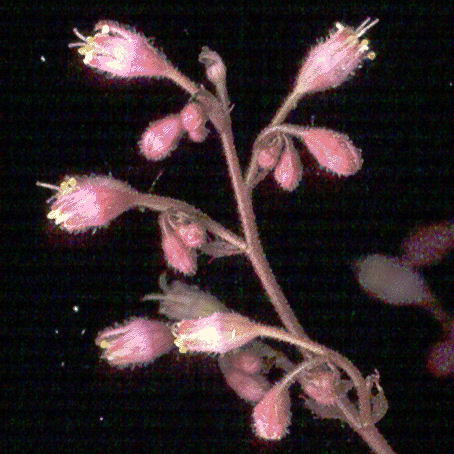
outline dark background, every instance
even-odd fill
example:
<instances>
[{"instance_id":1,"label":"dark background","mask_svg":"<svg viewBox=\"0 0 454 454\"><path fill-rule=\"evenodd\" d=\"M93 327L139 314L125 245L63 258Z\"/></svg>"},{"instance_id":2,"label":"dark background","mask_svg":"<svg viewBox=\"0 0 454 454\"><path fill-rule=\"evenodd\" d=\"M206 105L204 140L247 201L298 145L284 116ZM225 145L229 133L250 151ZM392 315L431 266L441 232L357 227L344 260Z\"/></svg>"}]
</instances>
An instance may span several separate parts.
<instances>
[{"instance_id":1,"label":"dark background","mask_svg":"<svg viewBox=\"0 0 454 454\"><path fill-rule=\"evenodd\" d=\"M46 222L46 201L51 192L34 186L37 180L57 184L66 174L109 173L146 192L162 170L154 192L190 201L230 228L237 229L236 213L219 144L213 133L202 146L184 141L170 159L153 165L138 156L136 141L149 121L181 109L188 97L166 81L124 83L94 75L66 45L74 41L73 26L88 34L98 19L115 19L157 38L156 44L191 78L206 84L197 57L203 44L221 53L227 65L230 96L235 106L232 115L240 159L245 165L254 137L264 128L290 87L303 55L337 20L356 26L369 16L381 21L368 35L378 56L341 88L313 96L291 114L289 121L344 130L363 151L364 163L361 173L349 179L332 178L308 163L303 184L293 194L282 193L269 178L255 192L257 216L267 257L309 335L348 356L365 375L377 368L391 408L378 427L398 453L451 451L454 447L452 409L454 397L453 380L436 380L425 371L425 352L440 335L439 327L419 309L387 307L366 297L355 282L350 264L360 255L375 252L397 255L402 238L417 224L452 218L453 142L453 9L439 2L426 9L417 2L383 1L373 6L363 2L295 2L286 0L254 7L250 2L158 2L43 2L34 7L14 2L1 8L3 47L2 167L2 257L4 278L1 329L3 358L1 367L4 452L165 452L367 453L368 449L349 428L341 429L339 422L314 419L294 392L291 434L278 444L256 440L250 429L251 408L225 387L214 358L167 355L145 369L116 370L101 362L93 340L100 329L131 316L155 315L155 305L140 302L141 295L158 290L157 278L164 269L156 217L151 213L130 212L95 234L68 236ZM223 299L226 304L260 321L279 323L244 258L227 258L210 263L201 256L197 275L191 281ZM453 305L453 255L423 275L449 310Z\"/></svg>"}]
</instances>

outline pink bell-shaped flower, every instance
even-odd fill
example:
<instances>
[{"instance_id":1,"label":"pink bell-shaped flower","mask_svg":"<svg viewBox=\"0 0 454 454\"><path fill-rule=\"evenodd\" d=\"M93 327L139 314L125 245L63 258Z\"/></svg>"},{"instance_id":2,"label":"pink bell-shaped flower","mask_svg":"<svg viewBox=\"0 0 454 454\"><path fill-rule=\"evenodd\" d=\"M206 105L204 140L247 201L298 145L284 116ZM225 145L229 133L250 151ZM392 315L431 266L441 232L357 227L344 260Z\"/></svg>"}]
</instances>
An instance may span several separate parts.
<instances>
[{"instance_id":1,"label":"pink bell-shaped flower","mask_svg":"<svg viewBox=\"0 0 454 454\"><path fill-rule=\"evenodd\" d=\"M90 68L104 72L110 75L122 78L145 77L167 77L174 69L162 53L152 46L147 38L130 27L111 21L104 20L97 23L94 28L95 32L92 36L85 37L75 28L74 32L81 42L71 43L68 47L78 47L78 53L84 56L83 62Z\"/></svg>"},{"instance_id":2,"label":"pink bell-shaped flower","mask_svg":"<svg viewBox=\"0 0 454 454\"><path fill-rule=\"evenodd\" d=\"M109 362L111 365L119 367L131 367L137 365L144 365L150 363L160 356L169 352L173 347L174 338L168 326L164 323L144 318L137 318L125 321L122 325L105 329L99 333L95 341L96 345L103 349L102 358Z\"/></svg>"},{"instance_id":3,"label":"pink bell-shaped flower","mask_svg":"<svg viewBox=\"0 0 454 454\"><path fill-rule=\"evenodd\" d=\"M109 222L134 206L139 197L139 193L123 182L104 176L72 176L66 178L57 189L57 194L53 197L47 218L54 220L55 224L70 233L79 233L95 227L106 226ZM41 186L52 187L48 184L37 183Z\"/></svg>"},{"instance_id":4,"label":"pink bell-shaped flower","mask_svg":"<svg viewBox=\"0 0 454 454\"><path fill-rule=\"evenodd\" d=\"M173 331L176 338L175 343L178 346L181 353L190 352L197 352L218 353L223 354L235 349L239 348L248 343L259 335L258 325L246 318L236 313L215 313L208 317L190 320L184 320L174 325Z\"/></svg>"},{"instance_id":5,"label":"pink bell-shaped flower","mask_svg":"<svg viewBox=\"0 0 454 454\"><path fill-rule=\"evenodd\" d=\"M297 78L295 89L296 92L302 94L312 93L325 90L339 86L349 78L361 65L366 58L371 60L375 58L375 53L369 50L369 41L366 39L358 39L368 30L378 22L378 19L372 21L368 18L356 29L346 26L340 23L336 23L335 28L327 39L323 42L313 47L304 61Z\"/></svg>"}]
</instances>

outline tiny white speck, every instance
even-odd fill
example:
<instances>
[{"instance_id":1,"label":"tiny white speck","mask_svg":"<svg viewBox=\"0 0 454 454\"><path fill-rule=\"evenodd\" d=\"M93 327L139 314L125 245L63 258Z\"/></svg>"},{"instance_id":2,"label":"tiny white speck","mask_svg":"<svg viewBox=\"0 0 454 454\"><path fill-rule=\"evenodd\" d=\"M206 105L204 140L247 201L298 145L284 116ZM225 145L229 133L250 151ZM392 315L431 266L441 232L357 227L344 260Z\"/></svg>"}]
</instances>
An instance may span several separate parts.
<instances>
[{"instance_id":1,"label":"tiny white speck","mask_svg":"<svg viewBox=\"0 0 454 454\"><path fill-rule=\"evenodd\" d=\"M83 329L81 332L82 337L86 332L86 329Z\"/></svg>"},{"instance_id":2,"label":"tiny white speck","mask_svg":"<svg viewBox=\"0 0 454 454\"><path fill-rule=\"evenodd\" d=\"M76 313L79 312L79 306L75 305L76 306L73 306L72 310L74 310L72 311Z\"/></svg>"},{"instance_id":3,"label":"tiny white speck","mask_svg":"<svg viewBox=\"0 0 454 454\"><path fill-rule=\"evenodd\" d=\"M63 361L60 363L60 367L63 367L61 368L65 367L65 361Z\"/></svg>"},{"instance_id":4,"label":"tiny white speck","mask_svg":"<svg viewBox=\"0 0 454 454\"><path fill-rule=\"evenodd\" d=\"M451 87L453 86L453 82L451 80L449 83L450 88Z\"/></svg>"},{"instance_id":5,"label":"tiny white speck","mask_svg":"<svg viewBox=\"0 0 454 454\"><path fill-rule=\"evenodd\" d=\"M104 417L102 416L100 416L99 419L99 421L104 421Z\"/></svg>"},{"instance_id":6,"label":"tiny white speck","mask_svg":"<svg viewBox=\"0 0 454 454\"><path fill-rule=\"evenodd\" d=\"M57 336L59 333L59 329L58 328L54 330L54 332Z\"/></svg>"},{"instance_id":7,"label":"tiny white speck","mask_svg":"<svg viewBox=\"0 0 454 454\"><path fill-rule=\"evenodd\" d=\"M42 62L46 62L46 57L42 55L40 57L40 61Z\"/></svg>"}]
</instances>

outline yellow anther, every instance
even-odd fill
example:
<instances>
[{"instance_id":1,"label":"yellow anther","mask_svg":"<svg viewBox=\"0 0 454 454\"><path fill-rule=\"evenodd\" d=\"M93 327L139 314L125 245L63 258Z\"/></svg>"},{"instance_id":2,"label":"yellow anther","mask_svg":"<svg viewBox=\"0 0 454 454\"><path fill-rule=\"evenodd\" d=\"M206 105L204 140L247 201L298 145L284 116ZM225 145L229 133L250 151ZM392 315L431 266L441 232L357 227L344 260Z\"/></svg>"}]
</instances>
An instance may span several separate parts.
<instances>
[{"instance_id":1,"label":"yellow anther","mask_svg":"<svg viewBox=\"0 0 454 454\"><path fill-rule=\"evenodd\" d=\"M100 344L100 347L103 349L111 348L110 347L111 344L105 340L102 340Z\"/></svg>"},{"instance_id":2,"label":"yellow anther","mask_svg":"<svg viewBox=\"0 0 454 454\"><path fill-rule=\"evenodd\" d=\"M69 186L73 188L76 186L77 182L76 178L72 177L67 180L68 187Z\"/></svg>"},{"instance_id":3,"label":"yellow anther","mask_svg":"<svg viewBox=\"0 0 454 454\"><path fill-rule=\"evenodd\" d=\"M59 210L57 209L58 210L53 210L48 213L47 216L48 219L55 219L59 214Z\"/></svg>"},{"instance_id":4,"label":"yellow anther","mask_svg":"<svg viewBox=\"0 0 454 454\"><path fill-rule=\"evenodd\" d=\"M362 46L368 47L369 43L369 40L365 39L363 39L360 43L361 47Z\"/></svg>"},{"instance_id":5,"label":"yellow anther","mask_svg":"<svg viewBox=\"0 0 454 454\"><path fill-rule=\"evenodd\" d=\"M372 51L367 54L367 58L370 60L374 60L376 57L376 53Z\"/></svg>"},{"instance_id":6,"label":"yellow anther","mask_svg":"<svg viewBox=\"0 0 454 454\"><path fill-rule=\"evenodd\" d=\"M107 25L103 25L102 29L101 30L101 34L108 34L110 30L109 26Z\"/></svg>"},{"instance_id":7,"label":"yellow anther","mask_svg":"<svg viewBox=\"0 0 454 454\"><path fill-rule=\"evenodd\" d=\"M66 191L68 189L68 185L66 181L63 181L60 185L60 190L62 191Z\"/></svg>"},{"instance_id":8,"label":"yellow anther","mask_svg":"<svg viewBox=\"0 0 454 454\"><path fill-rule=\"evenodd\" d=\"M58 212L57 216L55 220L55 224L58 225L65 222L71 217L71 213L62 213L58 211Z\"/></svg>"}]
</instances>

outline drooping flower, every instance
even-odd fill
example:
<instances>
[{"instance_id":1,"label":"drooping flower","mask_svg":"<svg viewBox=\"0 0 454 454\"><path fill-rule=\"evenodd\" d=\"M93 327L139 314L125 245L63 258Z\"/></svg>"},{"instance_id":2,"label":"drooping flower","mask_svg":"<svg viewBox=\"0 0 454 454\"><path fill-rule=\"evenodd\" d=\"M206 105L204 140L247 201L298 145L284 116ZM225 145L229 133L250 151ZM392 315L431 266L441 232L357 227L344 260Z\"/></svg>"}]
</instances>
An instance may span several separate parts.
<instances>
[{"instance_id":1,"label":"drooping flower","mask_svg":"<svg viewBox=\"0 0 454 454\"><path fill-rule=\"evenodd\" d=\"M254 408L253 413L253 426L258 437L268 440L281 440L288 432L288 428L291 421L291 405L289 392L286 386L281 386L277 384L269 391L265 395Z\"/></svg>"},{"instance_id":2,"label":"drooping flower","mask_svg":"<svg viewBox=\"0 0 454 454\"><path fill-rule=\"evenodd\" d=\"M197 352L218 353L223 354L247 344L260 334L258 326L247 318L235 313L214 313L210 317L188 320L184 320L174 325L175 345L177 345L181 353L190 352Z\"/></svg>"},{"instance_id":3,"label":"drooping flower","mask_svg":"<svg viewBox=\"0 0 454 454\"><path fill-rule=\"evenodd\" d=\"M195 249L187 245L169 223L166 213L160 216L159 221L162 237L162 246L167 263L172 267L183 274L190 275L195 274L197 267L197 255Z\"/></svg>"},{"instance_id":4,"label":"drooping flower","mask_svg":"<svg viewBox=\"0 0 454 454\"><path fill-rule=\"evenodd\" d=\"M96 345L103 349L102 358L109 362L111 365L119 367L131 367L137 365L144 365L150 363L160 356L169 352L173 347L174 338L168 326L164 323L143 318L137 318L126 321L118 327L107 328L99 333L95 341Z\"/></svg>"},{"instance_id":5,"label":"drooping flower","mask_svg":"<svg viewBox=\"0 0 454 454\"><path fill-rule=\"evenodd\" d=\"M312 93L325 90L339 86L349 78L361 65L366 58L371 60L375 58L375 53L369 50L369 41L366 39L358 39L368 30L378 22L378 18L372 21L368 17L360 26L355 29L344 25L340 23L335 23L335 28L331 33L328 39L312 48L302 65L296 81L295 91L300 94Z\"/></svg>"},{"instance_id":6,"label":"drooping flower","mask_svg":"<svg viewBox=\"0 0 454 454\"><path fill-rule=\"evenodd\" d=\"M347 135L336 131L323 128L309 127L303 129L299 132L297 137L303 141L309 151L314 157L322 168L330 171L339 176L350 176L358 172L362 165L361 151L355 147Z\"/></svg>"},{"instance_id":7,"label":"drooping flower","mask_svg":"<svg viewBox=\"0 0 454 454\"><path fill-rule=\"evenodd\" d=\"M82 42L70 43L68 47L78 47L78 53L84 56L83 63L94 69L122 78L145 77L168 77L173 68L164 55L148 42L146 37L127 26L119 24L113 21L105 20L98 22L94 28L95 33L91 36L85 37L75 28L74 33Z\"/></svg>"},{"instance_id":8,"label":"drooping flower","mask_svg":"<svg viewBox=\"0 0 454 454\"><path fill-rule=\"evenodd\" d=\"M286 144L280 156L279 161L274 170L274 178L281 188L287 191L292 191L297 188L301 181L303 173L303 169L298 152L294 146L292 140L286 138Z\"/></svg>"},{"instance_id":9,"label":"drooping flower","mask_svg":"<svg viewBox=\"0 0 454 454\"><path fill-rule=\"evenodd\" d=\"M94 227L106 226L109 222L134 206L137 200L139 193L123 182L104 176L73 176L65 178L57 189L57 194L51 198L51 205L47 218L52 219L61 228L71 233L79 233ZM37 183L43 186L48 185Z\"/></svg>"}]
</instances>

